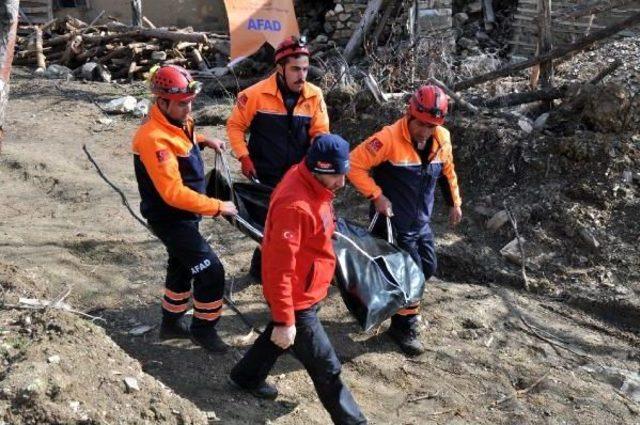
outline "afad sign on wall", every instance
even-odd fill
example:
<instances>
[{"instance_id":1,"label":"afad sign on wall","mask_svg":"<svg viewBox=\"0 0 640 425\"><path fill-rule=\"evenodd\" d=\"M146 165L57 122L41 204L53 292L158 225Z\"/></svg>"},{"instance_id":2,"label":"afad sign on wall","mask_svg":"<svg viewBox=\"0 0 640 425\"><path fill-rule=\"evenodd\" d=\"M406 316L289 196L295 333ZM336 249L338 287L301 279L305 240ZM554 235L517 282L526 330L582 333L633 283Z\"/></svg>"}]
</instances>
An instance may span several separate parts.
<instances>
[{"instance_id":1,"label":"afad sign on wall","mask_svg":"<svg viewBox=\"0 0 640 425\"><path fill-rule=\"evenodd\" d=\"M299 29L294 11L293 0L224 0L229 23L231 46L231 64L236 62L254 53L266 42L275 47L284 39L292 35L299 35Z\"/></svg>"}]
</instances>

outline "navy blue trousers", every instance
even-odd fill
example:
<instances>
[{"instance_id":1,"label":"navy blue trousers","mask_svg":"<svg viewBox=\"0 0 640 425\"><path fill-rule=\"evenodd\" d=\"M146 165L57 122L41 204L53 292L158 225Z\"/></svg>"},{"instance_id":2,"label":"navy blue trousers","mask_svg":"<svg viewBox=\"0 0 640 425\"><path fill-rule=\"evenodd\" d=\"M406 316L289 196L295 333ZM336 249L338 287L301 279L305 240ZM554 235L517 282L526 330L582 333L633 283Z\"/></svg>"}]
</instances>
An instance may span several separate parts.
<instances>
[{"instance_id":1,"label":"navy blue trousers","mask_svg":"<svg viewBox=\"0 0 640 425\"><path fill-rule=\"evenodd\" d=\"M341 364L329 339L317 316L317 305L308 309L296 311L296 338L291 350L294 355L304 366L312 380L320 400L335 424L366 424L367 422L351 393L341 380ZM234 381L246 388L256 387L264 381L277 360L285 351L274 344L270 339L274 324L270 323L253 345L231 371L231 376Z\"/></svg>"},{"instance_id":2,"label":"navy blue trousers","mask_svg":"<svg viewBox=\"0 0 640 425\"><path fill-rule=\"evenodd\" d=\"M189 309L191 300L193 303L194 313L191 325L191 329L194 334L205 333L214 327L222 312L225 277L224 269L219 259L199 231L199 221L192 220L166 222L150 221L149 224L155 234L164 244L168 253L168 261L164 295L162 305L163 316L170 320L177 319Z\"/></svg>"}]
</instances>

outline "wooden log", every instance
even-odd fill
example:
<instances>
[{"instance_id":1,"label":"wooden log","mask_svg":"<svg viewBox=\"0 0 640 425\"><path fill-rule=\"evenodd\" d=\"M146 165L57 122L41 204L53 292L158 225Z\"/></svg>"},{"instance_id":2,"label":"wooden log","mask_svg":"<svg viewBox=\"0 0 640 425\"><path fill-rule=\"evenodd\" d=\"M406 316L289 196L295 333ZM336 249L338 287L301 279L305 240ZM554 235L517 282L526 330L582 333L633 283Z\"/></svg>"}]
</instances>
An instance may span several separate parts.
<instances>
[{"instance_id":1,"label":"wooden log","mask_svg":"<svg viewBox=\"0 0 640 425\"><path fill-rule=\"evenodd\" d=\"M590 46L594 43L609 37L629 27L640 23L640 13L635 13L624 20L601 30L595 32L590 35L578 39L575 43L558 47L545 54L536 56L527 60L516 63L488 73L459 82L453 87L456 92L485 82L494 80L531 67L542 62L564 57L572 53L580 51Z\"/></svg>"},{"instance_id":2,"label":"wooden log","mask_svg":"<svg viewBox=\"0 0 640 425\"><path fill-rule=\"evenodd\" d=\"M433 77L428 79L428 82L435 85L439 87L449 96L457 103L464 108L475 114L479 113L479 109L475 106L461 97L461 96L452 90L441 81Z\"/></svg>"},{"instance_id":3,"label":"wooden log","mask_svg":"<svg viewBox=\"0 0 640 425\"><path fill-rule=\"evenodd\" d=\"M156 29L156 26L145 16L142 17L142 21L148 28L155 29Z\"/></svg>"},{"instance_id":4,"label":"wooden log","mask_svg":"<svg viewBox=\"0 0 640 425\"><path fill-rule=\"evenodd\" d=\"M589 84L595 85L601 81L607 76L616 70L622 63L620 60L616 59L615 61L608 66L602 70L593 78L589 81Z\"/></svg>"},{"instance_id":5,"label":"wooden log","mask_svg":"<svg viewBox=\"0 0 640 425\"><path fill-rule=\"evenodd\" d=\"M520 93L513 93L492 98L485 101L481 101L480 106L488 108L501 108L510 107L532 102L543 101L549 102L555 99L564 97L566 93L566 87L557 88L545 89Z\"/></svg>"},{"instance_id":6,"label":"wooden log","mask_svg":"<svg viewBox=\"0 0 640 425\"><path fill-rule=\"evenodd\" d=\"M365 36L379 11L384 0L370 0L368 4L363 16L360 22L353 33L346 46L343 54L347 63L351 60L362 43L364 36Z\"/></svg>"},{"instance_id":7,"label":"wooden log","mask_svg":"<svg viewBox=\"0 0 640 425\"><path fill-rule=\"evenodd\" d=\"M201 71L207 72L210 70L209 69L202 56L200 51L195 48L191 50L191 58L192 58L197 69Z\"/></svg>"},{"instance_id":8,"label":"wooden log","mask_svg":"<svg viewBox=\"0 0 640 425\"><path fill-rule=\"evenodd\" d=\"M539 49L538 53L543 55L548 53L552 48L551 15L551 0L539 0L539 7L538 26L539 30L538 43ZM541 85L544 90L552 86L553 68L552 60L540 62L540 73Z\"/></svg>"},{"instance_id":9,"label":"wooden log","mask_svg":"<svg viewBox=\"0 0 640 425\"><path fill-rule=\"evenodd\" d=\"M73 38L73 39L69 41L63 54L61 60L61 64L67 66L70 62L77 54L81 52L82 36L78 35Z\"/></svg>"},{"instance_id":10,"label":"wooden log","mask_svg":"<svg viewBox=\"0 0 640 425\"><path fill-rule=\"evenodd\" d=\"M35 31L36 51L37 66L36 73L43 73L46 69L46 61L45 56L43 52L43 36L41 28L36 27Z\"/></svg>"}]
</instances>

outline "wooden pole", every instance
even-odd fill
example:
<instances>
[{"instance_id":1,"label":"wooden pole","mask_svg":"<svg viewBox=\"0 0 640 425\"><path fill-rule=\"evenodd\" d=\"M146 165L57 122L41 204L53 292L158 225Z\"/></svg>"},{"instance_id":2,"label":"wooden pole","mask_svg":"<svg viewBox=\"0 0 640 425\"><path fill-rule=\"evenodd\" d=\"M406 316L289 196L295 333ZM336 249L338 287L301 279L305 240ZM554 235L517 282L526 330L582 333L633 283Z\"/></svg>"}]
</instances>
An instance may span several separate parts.
<instances>
[{"instance_id":1,"label":"wooden pole","mask_svg":"<svg viewBox=\"0 0 640 425\"><path fill-rule=\"evenodd\" d=\"M485 82L494 80L531 67L542 62L551 60L561 58L575 52L581 51L590 46L594 43L609 37L629 27L640 23L640 12L632 15L624 20L579 39L574 44L565 45L555 48L543 55L539 55L524 61L519 62L488 73L459 82L453 87L456 92Z\"/></svg>"},{"instance_id":2,"label":"wooden pole","mask_svg":"<svg viewBox=\"0 0 640 425\"><path fill-rule=\"evenodd\" d=\"M539 50L539 54L544 55L548 53L552 48L551 15L551 0L538 0L538 22L539 34L538 38ZM548 60L540 63L540 73L541 85L543 89L547 89L552 86L553 70L552 60Z\"/></svg>"},{"instance_id":3,"label":"wooden pole","mask_svg":"<svg viewBox=\"0 0 640 425\"><path fill-rule=\"evenodd\" d=\"M35 32L36 30L36 48L37 66L36 73L40 74L45 72L46 68L46 60L45 56L43 52L43 36L42 31L40 27L36 27Z\"/></svg>"},{"instance_id":4,"label":"wooden pole","mask_svg":"<svg viewBox=\"0 0 640 425\"><path fill-rule=\"evenodd\" d=\"M344 52L344 57L347 62L350 62L353 58L358 48L361 45L364 38L380 9L384 0L371 0L368 4L363 16L360 22L353 33L346 46Z\"/></svg>"},{"instance_id":5,"label":"wooden pole","mask_svg":"<svg viewBox=\"0 0 640 425\"><path fill-rule=\"evenodd\" d=\"M604 1L598 1L585 4L581 4L552 13L552 17L555 19L565 19L570 18L575 19L583 16L597 14L615 8L622 7L637 0L606 0Z\"/></svg>"},{"instance_id":6,"label":"wooden pole","mask_svg":"<svg viewBox=\"0 0 640 425\"><path fill-rule=\"evenodd\" d=\"M142 0L131 0L132 14L132 25L135 27L141 27L143 22L142 7Z\"/></svg>"},{"instance_id":7,"label":"wooden pole","mask_svg":"<svg viewBox=\"0 0 640 425\"><path fill-rule=\"evenodd\" d=\"M0 0L0 152L2 145L4 120L9 97L9 82L16 38L19 8L19 0Z\"/></svg>"}]
</instances>

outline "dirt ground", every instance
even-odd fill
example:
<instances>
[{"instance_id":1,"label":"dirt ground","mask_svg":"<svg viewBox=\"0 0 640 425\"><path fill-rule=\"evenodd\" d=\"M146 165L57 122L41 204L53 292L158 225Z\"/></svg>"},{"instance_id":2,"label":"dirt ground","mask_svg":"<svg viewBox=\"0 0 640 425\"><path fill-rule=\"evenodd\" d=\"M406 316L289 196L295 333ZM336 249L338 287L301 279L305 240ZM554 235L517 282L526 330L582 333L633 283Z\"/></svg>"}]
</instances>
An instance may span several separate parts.
<instances>
[{"instance_id":1,"label":"dirt ground","mask_svg":"<svg viewBox=\"0 0 640 425\"><path fill-rule=\"evenodd\" d=\"M123 190L136 211L138 198L129 145L139 119L126 116L111 117L108 124L96 103L126 94L141 96L143 87L34 79L27 70L15 70L0 164L0 276L5 304L15 304L19 296L52 299L70 289L65 301L75 309L102 319L91 321L69 312L54 311L34 312L2 306L0 310L0 423L20 424L53 423L126 424L161 423L205 423L218 419L223 423L325 424L329 421L302 366L290 357L281 358L269 379L282 393L275 402L259 401L227 387L226 376L252 338L243 322L228 308L219 326L223 338L236 348L229 354L215 357L186 342L159 342L156 328L139 337L129 332L140 325L157 326L166 255L160 243L128 214L116 193L99 177L81 148L85 144L106 175ZM519 288L519 266L505 264L497 252L512 236L509 231L483 239L479 235L486 219L480 212L500 208L474 185L483 172L459 166L463 191L471 197L463 226L455 232L447 228L444 211L440 211L435 223L445 279L430 281L424 300L422 338L429 350L419 358L406 359L382 333L363 334L349 315L336 290L332 291L319 314L344 365L344 377L372 424L640 424L640 384L637 328L626 327L616 309L597 314L552 290L525 292ZM269 316L259 288L245 276L255 244L222 220L204 220L202 228L224 263L237 306L254 322L265 325ZM366 205L347 188L338 203L338 211L351 217L364 215ZM461 165L470 163L480 146L468 143L468 151L459 150ZM223 126L204 127L207 134L223 137ZM626 298L634 301L637 281L629 283ZM125 386L124 378L135 377L140 390ZM637 218L637 204L631 203L627 212ZM550 174L567 172L554 162ZM494 264L505 273L484 273ZM208 152L204 159L211 165L213 158ZM474 270L486 258L485 269ZM547 281L555 281L555 275L547 272ZM490 141L499 147L501 138Z\"/></svg>"}]
</instances>

